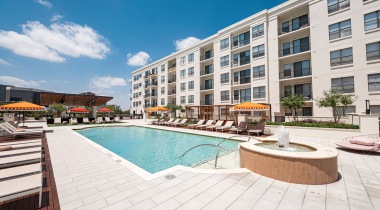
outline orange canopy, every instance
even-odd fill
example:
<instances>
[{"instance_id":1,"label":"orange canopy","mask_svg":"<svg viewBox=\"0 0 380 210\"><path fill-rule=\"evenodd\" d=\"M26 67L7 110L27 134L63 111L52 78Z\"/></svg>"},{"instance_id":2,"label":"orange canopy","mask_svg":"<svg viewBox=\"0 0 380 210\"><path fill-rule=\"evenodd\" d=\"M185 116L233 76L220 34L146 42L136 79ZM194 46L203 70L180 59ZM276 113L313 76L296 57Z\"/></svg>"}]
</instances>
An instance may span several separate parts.
<instances>
[{"instance_id":1,"label":"orange canopy","mask_svg":"<svg viewBox=\"0 0 380 210\"><path fill-rule=\"evenodd\" d=\"M67 111L71 112L69 113L89 113L89 111L85 109L80 107L75 107L77 108L73 108Z\"/></svg>"},{"instance_id":2,"label":"orange canopy","mask_svg":"<svg viewBox=\"0 0 380 210\"><path fill-rule=\"evenodd\" d=\"M146 111L150 112L165 111L169 111L169 109L159 106L155 106L157 107L147 108Z\"/></svg>"},{"instance_id":3,"label":"orange canopy","mask_svg":"<svg viewBox=\"0 0 380 210\"><path fill-rule=\"evenodd\" d=\"M103 112L105 113L114 112L110 109L106 108L102 108L97 111L98 112Z\"/></svg>"},{"instance_id":4,"label":"orange canopy","mask_svg":"<svg viewBox=\"0 0 380 210\"><path fill-rule=\"evenodd\" d=\"M18 102L16 103L9 104L1 106L0 105L0 110L5 111L44 111L45 109L45 107L31 103L27 102Z\"/></svg>"},{"instance_id":5,"label":"orange canopy","mask_svg":"<svg viewBox=\"0 0 380 210\"><path fill-rule=\"evenodd\" d=\"M249 102L245 102L234 106L229 109L229 111L265 111L269 109L270 108L266 105L260 104Z\"/></svg>"}]
</instances>

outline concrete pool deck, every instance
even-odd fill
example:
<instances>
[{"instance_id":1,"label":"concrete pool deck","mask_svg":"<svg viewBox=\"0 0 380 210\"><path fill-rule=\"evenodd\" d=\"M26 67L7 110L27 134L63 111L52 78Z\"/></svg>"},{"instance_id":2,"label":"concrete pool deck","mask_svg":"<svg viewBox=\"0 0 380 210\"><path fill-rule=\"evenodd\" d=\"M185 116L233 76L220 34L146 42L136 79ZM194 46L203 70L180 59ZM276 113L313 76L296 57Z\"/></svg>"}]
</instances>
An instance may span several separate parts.
<instances>
[{"instance_id":1,"label":"concrete pool deck","mask_svg":"<svg viewBox=\"0 0 380 210\"><path fill-rule=\"evenodd\" d=\"M339 172L343 177L335 183L324 185L308 185L292 184L275 180L241 169L241 172L228 173L212 172L177 169L169 173L177 177L173 179L166 179L164 174L152 179L148 180L127 168L108 154L101 151L70 130L84 126L64 126L60 127L53 127L53 133L46 133L61 209L265 209L380 209L380 155L367 155L339 150L338 162L339 166ZM292 139L313 142L336 148L333 139L292 137ZM173 130L203 134L211 134L215 136L229 136L220 133L178 128L169 128ZM128 124L143 125L144 120L128 120Z\"/></svg>"}]
</instances>

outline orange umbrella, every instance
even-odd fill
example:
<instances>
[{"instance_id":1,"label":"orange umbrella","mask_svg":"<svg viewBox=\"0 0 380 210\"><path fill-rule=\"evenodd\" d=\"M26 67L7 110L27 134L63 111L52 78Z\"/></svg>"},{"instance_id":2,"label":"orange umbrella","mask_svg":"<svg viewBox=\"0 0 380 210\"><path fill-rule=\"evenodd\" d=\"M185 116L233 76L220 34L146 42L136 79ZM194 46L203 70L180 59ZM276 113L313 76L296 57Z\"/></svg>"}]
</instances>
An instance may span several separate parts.
<instances>
[{"instance_id":1,"label":"orange umbrella","mask_svg":"<svg viewBox=\"0 0 380 210\"><path fill-rule=\"evenodd\" d=\"M150 112L165 111L169 111L169 109L159 106L155 106L157 107L147 108L146 111Z\"/></svg>"},{"instance_id":2,"label":"orange umbrella","mask_svg":"<svg viewBox=\"0 0 380 210\"><path fill-rule=\"evenodd\" d=\"M110 109L106 108L102 108L100 109L96 112L107 113L114 112Z\"/></svg>"},{"instance_id":3,"label":"orange umbrella","mask_svg":"<svg viewBox=\"0 0 380 210\"><path fill-rule=\"evenodd\" d=\"M249 102L245 102L234 106L229 109L229 111L264 111L269 110L269 107L266 105L260 104Z\"/></svg>"},{"instance_id":4,"label":"orange umbrella","mask_svg":"<svg viewBox=\"0 0 380 210\"><path fill-rule=\"evenodd\" d=\"M16 102L18 103L14 103L0 106L0 110L3 111L24 111L22 112L29 111L44 111L46 110L45 107L28 102ZM23 125L25 121L25 112L23 115Z\"/></svg>"},{"instance_id":5,"label":"orange umbrella","mask_svg":"<svg viewBox=\"0 0 380 210\"><path fill-rule=\"evenodd\" d=\"M71 112L69 113L89 113L89 111L85 109L80 107L75 107L77 108L73 108L67 111Z\"/></svg>"}]
</instances>

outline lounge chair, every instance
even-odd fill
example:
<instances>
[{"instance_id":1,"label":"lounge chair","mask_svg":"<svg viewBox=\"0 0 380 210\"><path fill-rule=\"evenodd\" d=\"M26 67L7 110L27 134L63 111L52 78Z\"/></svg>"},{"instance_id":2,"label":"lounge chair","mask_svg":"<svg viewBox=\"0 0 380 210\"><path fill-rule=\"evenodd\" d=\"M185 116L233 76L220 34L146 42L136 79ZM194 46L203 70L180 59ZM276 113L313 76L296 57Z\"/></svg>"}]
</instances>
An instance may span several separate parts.
<instances>
[{"instance_id":1,"label":"lounge chair","mask_svg":"<svg viewBox=\"0 0 380 210\"><path fill-rule=\"evenodd\" d=\"M121 121L120 120L120 118L118 117L114 117L114 121L117 122Z\"/></svg>"},{"instance_id":2,"label":"lounge chair","mask_svg":"<svg viewBox=\"0 0 380 210\"><path fill-rule=\"evenodd\" d=\"M191 124L186 127L190 128L194 128L199 125L202 125L203 124L205 120L203 119L199 120L196 124Z\"/></svg>"},{"instance_id":3,"label":"lounge chair","mask_svg":"<svg viewBox=\"0 0 380 210\"><path fill-rule=\"evenodd\" d=\"M61 118L54 118L54 124L62 124Z\"/></svg>"},{"instance_id":4,"label":"lounge chair","mask_svg":"<svg viewBox=\"0 0 380 210\"><path fill-rule=\"evenodd\" d=\"M222 126L224 122L224 120L218 120L215 125L211 125L206 127L206 130L210 129L212 131L216 128Z\"/></svg>"},{"instance_id":5,"label":"lounge chair","mask_svg":"<svg viewBox=\"0 0 380 210\"><path fill-rule=\"evenodd\" d=\"M33 163L37 163L41 161L41 153L31 153L33 154L29 154L23 155L13 156L2 158L0 158L0 169L2 168L6 168L14 166L23 165Z\"/></svg>"},{"instance_id":6,"label":"lounge chair","mask_svg":"<svg viewBox=\"0 0 380 210\"><path fill-rule=\"evenodd\" d=\"M41 163L36 163L32 164L29 164L21 166L8 168L2 169L0 171L0 181L1 181L27 175L34 174L41 172Z\"/></svg>"},{"instance_id":7,"label":"lounge chair","mask_svg":"<svg viewBox=\"0 0 380 210\"><path fill-rule=\"evenodd\" d=\"M111 123L112 121L111 122L110 117L105 117L105 122L107 123Z\"/></svg>"},{"instance_id":8,"label":"lounge chair","mask_svg":"<svg viewBox=\"0 0 380 210\"><path fill-rule=\"evenodd\" d=\"M157 123L159 125L163 125L167 122L173 122L174 120L175 119L171 118L170 119L166 121L162 121Z\"/></svg>"},{"instance_id":9,"label":"lounge chair","mask_svg":"<svg viewBox=\"0 0 380 210\"><path fill-rule=\"evenodd\" d=\"M103 122L103 118L101 117L97 117L96 122L98 123L102 123Z\"/></svg>"},{"instance_id":10,"label":"lounge chair","mask_svg":"<svg viewBox=\"0 0 380 210\"><path fill-rule=\"evenodd\" d=\"M179 118L177 119L176 120L172 122L168 122L163 125L167 126L165 125L170 126L175 123L180 123L178 122L182 119Z\"/></svg>"},{"instance_id":11,"label":"lounge chair","mask_svg":"<svg viewBox=\"0 0 380 210\"><path fill-rule=\"evenodd\" d=\"M24 140L12 141L8 141L1 143L0 142L0 146L11 145L18 145L34 143L39 143L41 146L41 139L32 139L30 140Z\"/></svg>"},{"instance_id":12,"label":"lounge chair","mask_svg":"<svg viewBox=\"0 0 380 210\"><path fill-rule=\"evenodd\" d=\"M179 126L185 126L185 124L186 124L188 120L187 119L183 119L178 123L173 123L170 125L176 127Z\"/></svg>"},{"instance_id":13,"label":"lounge chair","mask_svg":"<svg viewBox=\"0 0 380 210\"><path fill-rule=\"evenodd\" d=\"M251 133L256 133L257 137L258 135L259 137L260 133L263 133L265 128L265 123L261 122L260 122L255 125L249 124L247 127L247 131L249 136L250 134Z\"/></svg>"},{"instance_id":14,"label":"lounge chair","mask_svg":"<svg viewBox=\"0 0 380 210\"><path fill-rule=\"evenodd\" d=\"M43 126L35 126L31 127L31 126L22 127L22 128L18 126L15 122L9 121L11 122L5 122L2 124L10 124L8 125L12 126L17 129L25 129L23 130L28 129L35 129L39 130L38 129L42 130Z\"/></svg>"},{"instance_id":15,"label":"lounge chair","mask_svg":"<svg viewBox=\"0 0 380 210\"><path fill-rule=\"evenodd\" d=\"M0 145L0 147L7 146L11 146L13 150L14 149L22 149L34 147L40 147L41 149L42 145L41 140L38 142L34 142L19 144L8 144L8 143Z\"/></svg>"},{"instance_id":16,"label":"lounge chair","mask_svg":"<svg viewBox=\"0 0 380 210\"><path fill-rule=\"evenodd\" d=\"M163 121L163 120L164 119L159 119L155 121L153 121L153 125L159 125L157 124Z\"/></svg>"},{"instance_id":17,"label":"lounge chair","mask_svg":"<svg viewBox=\"0 0 380 210\"><path fill-rule=\"evenodd\" d=\"M247 131L247 122L241 121L238 126L239 127L231 128L230 131L236 132L238 134L240 132Z\"/></svg>"},{"instance_id":18,"label":"lounge chair","mask_svg":"<svg viewBox=\"0 0 380 210\"><path fill-rule=\"evenodd\" d=\"M372 152L380 152L380 138L378 134L371 134L369 135L357 136L344 138L343 140L335 142L335 143L338 147L348 149L361 151Z\"/></svg>"},{"instance_id":19,"label":"lounge chair","mask_svg":"<svg viewBox=\"0 0 380 210\"><path fill-rule=\"evenodd\" d=\"M42 193L42 173L32 175L8 180L0 182L0 202L2 202L16 198L36 193L39 193L39 208L41 207Z\"/></svg>"},{"instance_id":20,"label":"lounge chair","mask_svg":"<svg viewBox=\"0 0 380 210\"><path fill-rule=\"evenodd\" d=\"M91 122L89 121L88 117L84 117L86 118L83 118L83 123L88 124Z\"/></svg>"},{"instance_id":21,"label":"lounge chair","mask_svg":"<svg viewBox=\"0 0 380 210\"><path fill-rule=\"evenodd\" d=\"M70 120L70 124L74 125L72 124L78 124L77 118L71 118Z\"/></svg>"},{"instance_id":22,"label":"lounge chair","mask_svg":"<svg viewBox=\"0 0 380 210\"><path fill-rule=\"evenodd\" d=\"M26 132L24 131L29 132L29 131L36 132L40 132L44 131L40 128L21 128L12 124L8 122L5 122L2 124L1 125L7 128L13 132Z\"/></svg>"},{"instance_id":23,"label":"lounge chair","mask_svg":"<svg viewBox=\"0 0 380 210\"><path fill-rule=\"evenodd\" d=\"M207 124L201 125L196 126L196 129L201 128L199 129L203 130L203 128L205 128L209 126L212 126L212 124L214 120L209 120L205 123Z\"/></svg>"},{"instance_id":24,"label":"lounge chair","mask_svg":"<svg viewBox=\"0 0 380 210\"><path fill-rule=\"evenodd\" d=\"M218 131L220 130L221 132L228 131L230 130L234 122L235 121L227 121L225 125L223 126L222 126L215 128L217 132Z\"/></svg>"},{"instance_id":25,"label":"lounge chair","mask_svg":"<svg viewBox=\"0 0 380 210\"><path fill-rule=\"evenodd\" d=\"M37 153L37 152L41 153L41 147L36 147L20 149L16 149L12 147L12 150L2 151L0 151L0 158L3 158L9 156L23 155L26 154Z\"/></svg>"},{"instance_id":26,"label":"lounge chair","mask_svg":"<svg viewBox=\"0 0 380 210\"><path fill-rule=\"evenodd\" d=\"M33 136L38 137L42 137L43 133L43 131L41 130L31 130L19 131L15 131L11 130L7 127L3 125L0 126L0 127L6 134L6 135L14 137L21 136L26 136L30 137Z\"/></svg>"}]
</instances>

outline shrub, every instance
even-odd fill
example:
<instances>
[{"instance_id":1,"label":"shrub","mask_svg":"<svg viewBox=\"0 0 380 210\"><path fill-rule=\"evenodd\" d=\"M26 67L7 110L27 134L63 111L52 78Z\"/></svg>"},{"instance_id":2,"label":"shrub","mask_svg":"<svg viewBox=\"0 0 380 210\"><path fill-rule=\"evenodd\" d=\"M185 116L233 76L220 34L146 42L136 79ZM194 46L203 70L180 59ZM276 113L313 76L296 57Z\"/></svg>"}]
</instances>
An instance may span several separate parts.
<instances>
[{"instance_id":1,"label":"shrub","mask_svg":"<svg viewBox=\"0 0 380 210\"><path fill-rule=\"evenodd\" d=\"M298 122L268 122L265 124L270 125L279 125L290 126L309 127L328 128L349 129L359 129L359 127L358 125L354 125L342 123L326 122L318 121L320 122L314 121L300 121Z\"/></svg>"}]
</instances>

